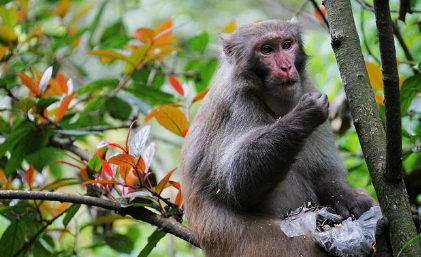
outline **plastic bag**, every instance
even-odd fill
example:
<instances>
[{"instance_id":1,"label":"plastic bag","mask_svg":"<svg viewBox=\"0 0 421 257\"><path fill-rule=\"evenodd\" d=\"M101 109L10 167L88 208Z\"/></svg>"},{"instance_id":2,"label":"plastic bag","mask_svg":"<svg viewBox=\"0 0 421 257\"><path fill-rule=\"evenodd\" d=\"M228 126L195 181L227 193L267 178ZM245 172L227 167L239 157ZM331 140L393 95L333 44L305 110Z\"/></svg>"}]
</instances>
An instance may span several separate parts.
<instances>
[{"instance_id":1,"label":"plastic bag","mask_svg":"<svg viewBox=\"0 0 421 257\"><path fill-rule=\"evenodd\" d=\"M289 237L299 236L311 233L312 239L328 252L336 256L340 256L349 257L356 256L360 257L364 256L368 256L375 241L375 233L377 221L382 217L381 211L379 206L374 206L355 221L349 218L341 222L342 217L336 214L329 212L327 208L323 208L317 212L306 212L295 215L281 221L281 230ZM322 232L316 231L316 220L318 215L326 219L332 220L335 223L340 223L340 226L331 227L327 230Z\"/></svg>"}]
</instances>

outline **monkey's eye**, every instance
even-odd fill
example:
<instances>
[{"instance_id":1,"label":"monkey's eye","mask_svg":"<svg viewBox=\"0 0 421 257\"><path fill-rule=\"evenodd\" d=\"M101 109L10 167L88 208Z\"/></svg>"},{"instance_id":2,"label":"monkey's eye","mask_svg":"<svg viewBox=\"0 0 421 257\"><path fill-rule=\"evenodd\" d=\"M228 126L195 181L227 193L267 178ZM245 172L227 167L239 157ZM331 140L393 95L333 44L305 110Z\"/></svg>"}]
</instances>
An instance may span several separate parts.
<instances>
[{"instance_id":1,"label":"monkey's eye","mask_svg":"<svg viewBox=\"0 0 421 257\"><path fill-rule=\"evenodd\" d=\"M288 40L287 40L283 42L282 48L285 49L290 49L292 46L292 42Z\"/></svg>"},{"instance_id":2,"label":"monkey's eye","mask_svg":"<svg viewBox=\"0 0 421 257\"><path fill-rule=\"evenodd\" d=\"M263 45L261 48L261 52L264 54L269 54L273 52L274 51L272 47L273 46L267 45Z\"/></svg>"}]
</instances>

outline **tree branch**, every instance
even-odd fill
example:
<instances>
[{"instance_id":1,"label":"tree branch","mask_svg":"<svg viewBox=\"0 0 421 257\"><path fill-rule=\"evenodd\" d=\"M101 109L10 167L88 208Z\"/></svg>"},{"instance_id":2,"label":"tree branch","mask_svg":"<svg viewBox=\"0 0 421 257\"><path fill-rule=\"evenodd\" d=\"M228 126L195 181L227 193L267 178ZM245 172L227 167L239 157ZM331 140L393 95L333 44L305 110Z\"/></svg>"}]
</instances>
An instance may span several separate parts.
<instances>
[{"instance_id":1,"label":"tree branch","mask_svg":"<svg viewBox=\"0 0 421 257\"><path fill-rule=\"evenodd\" d=\"M390 222L390 235L391 241L395 254L400 250L407 241L416 235L416 231L413 222L406 189L402 179L396 179L390 180L385 176L386 162L386 138L385 134L369 80L361 50L359 43L359 38L355 26L350 0L326 0L325 3L328 11L327 16L330 26L331 42L338 64L347 97L366 162L383 212ZM421 256L419 245L417 242L414 247L408 248L405 256ZM392 63L397 63L395 58ZM389 168L391 163L389 159ZM402 142L398 142L400 146Z\"/></svg>"},{"instance_id":2,"label":"tree branch","mask_svg":"<svg viewBox=\"0 0 421 257\"><path fill-rule=\"evenodd\" d=\"M400 98L399 85L399 78L396 59L396 52L393 35L393 24L390 15L389 2L382 0L380 1L374 0L376 23L378 31L379 47L382 66L382 70L384 89L386 125L386 171L385 175L391 180L398 179L402 179L403 175L402 164L402 146L401 123Z\"/></svg>"},{"instance_id":3,"label":"tree branch","mask_svg":"<svg viewBox=\"0 0 421 257\"><path fill-rule=\"evenodd\" d=\"M124 208L117 203L109 200L94 197L63 193L39 191L26 191L4 190L0 190L0 199L24 199L41 200L66 202L89 205L90 206L94 206L114 211L122 215L129 215L136 219L149 223L156 226L166 232L174 235L186 241L195 246L199 246L191 231L186 227L177 222L173 217L165 218L143 207L130 207Z\"/></svg>"},{"instance_id":4,"label":"tree branch","mask_svg":"<svg viewBox=\"0 0 421 257\"><path fill-rule=\"evenodd\" d=\"M88 161L92 158L92 154L91 154L85 150L78 147L74 145L72 140L68 138L61 138L57 136L52 136L49 141L50 145L58 148L67 150L73 153L79 157L83 160Z\"/></svg>"}]
</instances>

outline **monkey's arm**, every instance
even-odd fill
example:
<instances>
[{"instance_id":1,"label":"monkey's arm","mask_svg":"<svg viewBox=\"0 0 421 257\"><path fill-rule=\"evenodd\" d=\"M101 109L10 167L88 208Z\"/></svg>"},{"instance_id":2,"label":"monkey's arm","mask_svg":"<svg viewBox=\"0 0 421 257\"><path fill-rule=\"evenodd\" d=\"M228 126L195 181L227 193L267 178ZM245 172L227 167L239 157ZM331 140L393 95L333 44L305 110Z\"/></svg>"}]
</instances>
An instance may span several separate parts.
<instances>
[{"instance_id":1,"label":"monkey's arm","mask_svg":"<svg viewBox=\"0 0 421 257\"><path fill-rule=\"evenodd\" d=\"M216 177L215 191L218 199L228 205L240 210L249 210L256 207L269 192L280 182L282 178L290 168L305 142L308 137L316 127L326 120L328 104L326 95L323 95L317 92L304 95L294 110L272 124L258 127L247 132L241 135L232 143L221 152L221 156L216 165L216 174L212 174Z\"/></svg>"}]
</instances>

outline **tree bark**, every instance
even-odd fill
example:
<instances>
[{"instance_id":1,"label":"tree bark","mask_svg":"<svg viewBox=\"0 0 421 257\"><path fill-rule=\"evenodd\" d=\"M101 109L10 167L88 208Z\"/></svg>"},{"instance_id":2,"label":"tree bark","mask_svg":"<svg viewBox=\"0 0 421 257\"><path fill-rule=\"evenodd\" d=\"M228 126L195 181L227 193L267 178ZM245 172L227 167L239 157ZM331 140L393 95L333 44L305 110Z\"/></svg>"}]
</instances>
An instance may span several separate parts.
<instances>
[{"instance_id":1,"label":"tree bark","mask_svg":"<svg viewBox=\"0 0 421 257\"><path fill-rule=\"evenodd\" d=\"M402 177L390 175L402 171L385 170L394 167L393 159L388 159L388 166L385 159L397 157L387 155L386 136L374 98L365 66L353 17L350 0L325 0L324 3L327 9L327 18L330 26L331 42L338 64L347 97L365 159L383 212L390 222L390 235L393 251L395 255L400 251L405 243L417 234L412 218L408 197ZM404 256L421 256L420 248L418 242L404 252ZM401 142L392 141L395 147L401 147ZM394 103L394 99L385 104ZM393 89L393 94L397 91ZM394 62L396 66L396 58Z\"/></svg>"}]
</instances>

